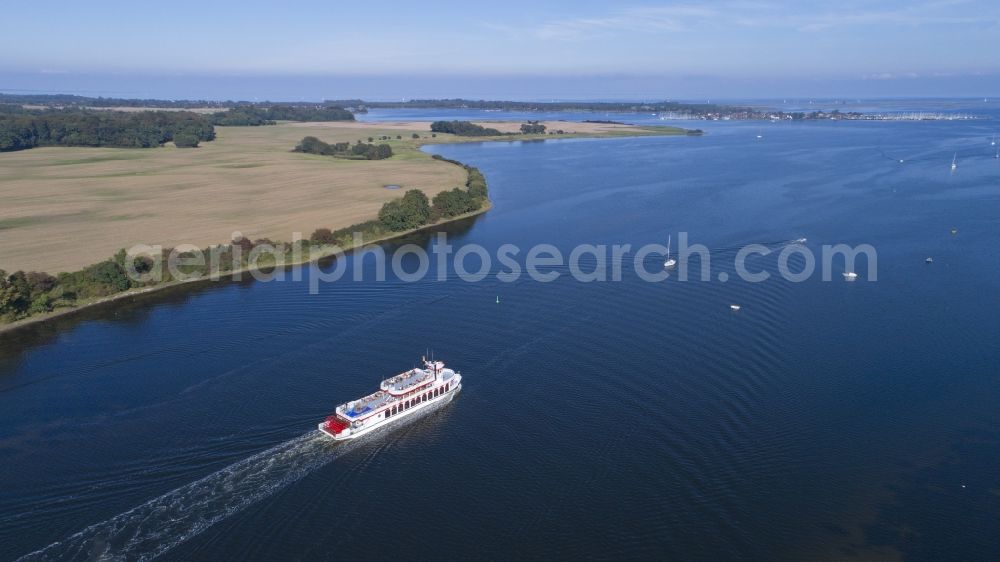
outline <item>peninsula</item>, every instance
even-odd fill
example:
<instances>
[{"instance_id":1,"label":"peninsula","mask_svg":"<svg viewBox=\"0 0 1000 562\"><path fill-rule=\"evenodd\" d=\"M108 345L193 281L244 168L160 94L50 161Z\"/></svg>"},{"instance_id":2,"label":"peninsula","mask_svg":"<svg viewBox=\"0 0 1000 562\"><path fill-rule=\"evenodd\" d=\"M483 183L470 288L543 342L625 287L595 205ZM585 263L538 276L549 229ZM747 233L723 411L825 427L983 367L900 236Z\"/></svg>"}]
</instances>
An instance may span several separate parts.
<instances>
[{"instance_id":1,"label":"peninsula","mask_svg":"<svg viewBox=\"0 0 1000 562\"><path fill-rule=\"evenodd\" d=\"M692 134L676 127L643 127L612 123L556 121L432 122L423 121L363 122L348 118L318 121L312 117L344 116L339 106L247 106L198 112L186 107L157 111L65 107L9 108L0 115L0 142L9 141L0 151L0 195L6 203L0 214L0 308L0 323L8 323L155 288L126 279L123 249L144 243L170 249L181 245L241 247L244 258L258 244L272 244L305 262L329 255L331 244L350 250L352 232L363 232L365 243L391 238L417 229L474 215L490 208L485 179L476 169L422 152L424 144L478 141L514 141L565 138ZM64 132L75 127L81 134L56 134L50 125L58 120ZM190 142L177 142L189 130ZM29 139L14 146L9 139ZM300 120L275 119L278 115Z\"/></svg>"}]
</instances>

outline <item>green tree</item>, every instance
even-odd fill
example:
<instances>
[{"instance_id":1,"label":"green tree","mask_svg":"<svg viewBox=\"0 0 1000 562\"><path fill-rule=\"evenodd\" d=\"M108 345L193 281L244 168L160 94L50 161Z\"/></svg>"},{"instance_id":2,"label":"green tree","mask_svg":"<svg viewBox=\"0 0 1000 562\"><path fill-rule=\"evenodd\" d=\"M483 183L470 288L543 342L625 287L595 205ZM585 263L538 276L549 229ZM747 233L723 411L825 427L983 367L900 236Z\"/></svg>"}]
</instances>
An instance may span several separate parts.
<instances>
[{"instance_id":1,"label":"green tree","mask_svg":"<svg viewBox=\"0 0 1000 562\"><path fill-rule=\"evenodd\" d=\"M431 212L430 204L426 195L421 190L409 190L404 194L403 198L390 201L384 204L379 213L379 223L389 231L401 231L413 229L425 224L430 220Z\"/></svg>"},{"instance_id":2,"label":"green tree","mask_svg":"<svg viewBox=\"0 0 1000 562\"><path fill-rule=\"evenodd\" d=\"M121 265L117 261L109 260L87 267L84 271L85 278L96 286L97 292L95 294L103 295L126 290L130 287L130 283Z\"/></svg>"},{"instance_id":3,"label":"green tree","mask_svg":"<svg viewBox=\"0 0 1000 562\"><path fill-rule=\"evenodd\" d=\"M538 121L529 121L521 125L520 128L522 134L545 134L546 126Z\"/></svg>"},{"instance_id":4,"label":"green tree","mask_svg":"<svg viewBox=\"0 0 1000 562\"><path fill-rule=\"evenodd\" d=\"M330 228L319 228L314 231L310 237L310 241L319 244L336 244L336 239Z\"/></svg>"}]
</instances>

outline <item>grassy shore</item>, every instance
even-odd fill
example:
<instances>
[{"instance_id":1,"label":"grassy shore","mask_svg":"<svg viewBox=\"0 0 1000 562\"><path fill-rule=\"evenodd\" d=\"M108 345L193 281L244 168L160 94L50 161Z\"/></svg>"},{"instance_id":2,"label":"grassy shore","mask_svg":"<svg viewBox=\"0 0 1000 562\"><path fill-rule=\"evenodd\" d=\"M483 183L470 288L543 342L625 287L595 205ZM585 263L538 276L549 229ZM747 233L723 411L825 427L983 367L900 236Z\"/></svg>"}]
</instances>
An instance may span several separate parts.
<instances>
[{"instance_id":1,"label":"grassy shore","mask_svg":"<svg viewBox=\"0 0 1000 562\"><path fill-rule=\"evenodd\" d=\"M181 281L172 281L146 287L132 289L104 297L80 300L72 307L59 308L49 312L38 314L12 322L0 323L0 334L33 324L66 316L103 304L119 301L189 284L235 279L252 272L256 268L244 267L239 269L223 272L215 277L195 277ZM364 240L361 245L349 245L345 247L324 247L317 251L311 251L298 260L286 260L277 266L287 268L314 263L335 256L339 253L347 254L367 245L377 244L412 235L422 231L435 229L443 225L469 219L485 213L493 207L489 200L478 210L428 224L409 230L390 233ZM274 262L262 262L257 265L256 269L275 267Z\"/></svg>"}]
</instances>

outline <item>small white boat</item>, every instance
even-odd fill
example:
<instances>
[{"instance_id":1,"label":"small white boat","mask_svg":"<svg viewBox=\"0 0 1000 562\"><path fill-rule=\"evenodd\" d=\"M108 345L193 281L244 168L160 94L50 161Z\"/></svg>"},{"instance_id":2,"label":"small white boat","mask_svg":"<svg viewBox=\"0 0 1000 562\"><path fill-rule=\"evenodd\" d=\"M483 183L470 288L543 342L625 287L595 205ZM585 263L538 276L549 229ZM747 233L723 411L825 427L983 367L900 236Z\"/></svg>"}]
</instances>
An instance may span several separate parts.
<instances>
[{"instance_id":1,"label":"small white boat","mask_svg":"<svg viewBox=\"0 0 1000 562\"><path fill-rule=\"evenodd\" d=\"M671 258L670 254L671 236L668 235L668 240L666 258L664 264L664 269L669 269L675 267L677 264L677 259Z\"/></svg>"},{"instance_id":2,"label":"small white boat","mask_svg":"<svg viewBox=\"0 0 1000 562\"><path fill-rule=\"evenodd\" d=\"M957 166L957 153L955 153L954 157L953 155L953 160L951 164L951 169L952 171L956 170Z\"/></svg>"},{"instance_id":3,"label":"small white boat","mask_svg":"<svg viewBox=\"0 0 1000 562\"><path fill-rule=\"evenodd\" d=\"M855 272L844 272L843 275L846 281L854 281L858 278L858 274Z\"/></svg>"},{"instance_id":4,"label":"small white boat","mask_svg":"<svg viewBox=\"0 0 1000 562\"><path fill-rule=\"evenodd\" d=\"M925 259L925 263L933 263L933 261L934 261L932 257L928 257Z\"/></svg>"},{"instance_id":5,"label":"small white boat","mask_svg":"<svg viewBox=\"0 0 1000 562\"><path fill-rule=\"evenodd\" d=\"M730 307L732 311L739 311L741 308L741 306L736 304L731 304Z\"/></svg>"},{"instance_id":6,"label":"small white boat","mask_svg":"<svg viewBox=\"0 0 1000 562\"><path fill-rule=\"evenodd\" d=\"M799 244L803 244L807 242L807 238L802 237L804 238L799 238L794 241L794 243Z\"/></svg>"},{"instance_id":7,"label":"small white boat","mask_svg":"<svg viewBox=\"0 0 1000 562\"><path fill-rule=\"evenodd\" d=\"M996 135L994 135L991 141L991 146L996 146Z\"/></svg>"}]
</instances>

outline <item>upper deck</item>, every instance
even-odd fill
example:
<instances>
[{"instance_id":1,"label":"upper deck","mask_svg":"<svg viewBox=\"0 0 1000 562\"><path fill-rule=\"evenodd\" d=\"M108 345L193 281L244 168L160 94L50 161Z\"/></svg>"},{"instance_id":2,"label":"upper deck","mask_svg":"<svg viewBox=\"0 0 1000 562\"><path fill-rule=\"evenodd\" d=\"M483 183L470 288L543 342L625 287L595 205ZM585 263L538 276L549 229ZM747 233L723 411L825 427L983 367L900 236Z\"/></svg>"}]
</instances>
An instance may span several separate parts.
<instances>
[{"instance_id":1,"label":"upper deck","mask_svg":"<svg viewBox=\"0 0 1000 562\"><path fill-rule=\"evenodd\" d=\"M415 368L385 380L381 382L379 391L356 400L340 405L336 408L336 413L348 420L359 420L367 417L405 398L410 394L434 387L436 383L443 383L451 379L456 374L453 370L444 368L444 363L440 361L425 361L425 369Z\"/></svg>"},{"instance_id":2,"label":"upper deck","mask_svg":"<svg viewBox=\"0 0 1000 562\"><path fill-rule=\"evenodd\" d=\"M425 361L425 369L415 368L385 380L380 384L380 388L384 391L396 396L400 396L416 390L432 383L440 377L446 369L444 367L444 363L440 361Z\"/></svg>"}]
</instances>

